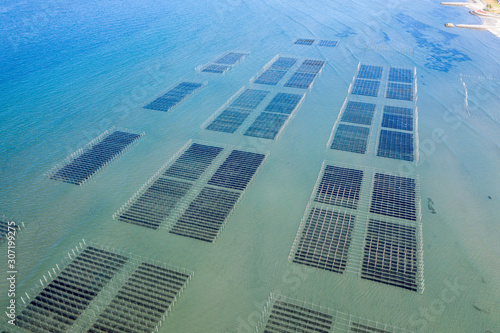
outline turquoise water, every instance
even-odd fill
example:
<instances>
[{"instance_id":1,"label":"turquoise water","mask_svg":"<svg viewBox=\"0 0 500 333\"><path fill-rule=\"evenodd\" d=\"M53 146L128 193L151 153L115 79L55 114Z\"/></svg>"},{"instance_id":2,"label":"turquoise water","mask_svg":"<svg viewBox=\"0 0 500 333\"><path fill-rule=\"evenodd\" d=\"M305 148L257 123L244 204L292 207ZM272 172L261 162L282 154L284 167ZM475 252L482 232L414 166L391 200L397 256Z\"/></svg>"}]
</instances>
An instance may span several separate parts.
<instances>
[{"instance_id":1,"label":"turquoise water","mask_svg":"<svg viewBox=\"0 0 500 333\"><path fill-rule=\"evenodd\" d=\"M439 6L439 2L362 2L345 4L326 1L223 1L205 2L188 0L159 3L151 1L51 2L45 5L11 1L0 6L1 35L0 40L0 157L0 213L27 225L17 238L18 292L29 291L47 271L62 261L66 253L84 238L162 262L194 270L195 275L161 328L161 332L253 332L270 293L276 292L355 315L418 332L500 332L500 229L499 128L500 113L482 86L493 87L500 75L498 38L487 32L444 28L444 22L479 24L479 20L464 9ZM288 262L288 256L323 160L418 174L421 186L425 290L421 295L346 275L305 268ZM164 229L152 231L112 220L112 215L167 161L191 139L269 151L267 159L214 245L170 234ZM421 156L418 165L376 157L373 152L363 155L327 150L326 145L359 63L385 66L416 67L418 92L418 133ZM276 142L200 130L202 124L241 87L249 85L249 80L277 54L326 59L327 65ZM81 187L49 180L44 175L49 169L112 126L147 133L133 147ZM167 114L141 108L181 79L207 82L207 86ZM195 67L212 61L229 50L251 53L223 76L196 72ZM492 116L488 119L468 118L460 74L468 76L468 97ZM309 38L339 40L336 49L293 45L295 38ZM6 301L6 280L0 282L2 310ZM453 298L447 298L450 283L459 285ZM427 207L427 197L434 202L435 215Z\"/></svg>"}]
</instances>

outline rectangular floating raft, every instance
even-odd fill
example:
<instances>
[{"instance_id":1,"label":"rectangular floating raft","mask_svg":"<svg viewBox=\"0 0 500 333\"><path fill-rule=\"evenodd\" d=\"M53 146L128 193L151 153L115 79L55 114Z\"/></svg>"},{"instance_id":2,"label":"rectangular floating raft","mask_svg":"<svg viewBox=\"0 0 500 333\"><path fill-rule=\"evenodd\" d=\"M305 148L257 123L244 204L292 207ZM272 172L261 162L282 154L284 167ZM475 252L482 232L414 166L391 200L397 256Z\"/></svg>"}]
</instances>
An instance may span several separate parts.
<instances>
[{"instance_id":1,"label":"rectangular floating raft","mask_svg":"<svg viewBox=\"0 0 500 333\"><path fill-rule=\"evenodd\" d=\"M147 105L143 108L159 111L167 112L182 101L193 94L193 93L204 85L203 83L182 81L163 95Z\"/></svg>"},{"instance_id":2,"label":"rectangular floating raft","mask_svg":"<svg viewBox=\"0 0 500 333\"><path fill-rule=\"evenodd\" d=\"M60 166L57 166L49 172L49 178L77 185L82 185L102 168L123 152L128 147L140 138L145 133L138 134L115 130L107 131L84 147L73 154Z\"/></svg>"}]
</instances>

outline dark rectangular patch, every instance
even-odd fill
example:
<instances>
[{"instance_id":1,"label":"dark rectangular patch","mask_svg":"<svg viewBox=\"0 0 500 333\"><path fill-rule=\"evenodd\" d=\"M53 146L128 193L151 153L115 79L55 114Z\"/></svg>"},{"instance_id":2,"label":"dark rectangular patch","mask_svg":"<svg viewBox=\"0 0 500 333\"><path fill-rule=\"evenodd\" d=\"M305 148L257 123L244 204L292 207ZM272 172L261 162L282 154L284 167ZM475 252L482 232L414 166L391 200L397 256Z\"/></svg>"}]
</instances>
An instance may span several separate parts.
<instances>
[{"instance_id":1,"label":"dark rectangular patch","mask_svg":"<svg viewBox=\"0 0 500 333\"><path fill-rule=\"evenodd\" d=\"M365 65L361 65L357 74L357 78L361 79L380 80L382 76L383 68L384 67L379 66Z\"/></svg>"},{"instance_id":2,"label":"dark rectangular patch","mask_svg":"<svg viewBox=\"0 0 500 333\"><path fill-rule=\"evenodd\" d=\"M351 94L358 95L373 97L377 97L378 96L378 92L380 85L380 81L361 79L355 79L351 92Z\"/></svg>"},{"instance_id":3,"label":"dark rectangular patch","mask_svg":"<svg viewBox=\"0 0 500 333\"><path fill-rule=\"evenodd\" d=\"M353 209L357 208L363 175L363 171L359 170L328 165L327 165L320 183L314 200L317 202L329 204Z\"/></svg>"},{"instance_id":4,"label":"dark rectangular patch","mask_svg":"<svg viewBox=\"0 0 500 333\"><path fill-rule=\"evenodd\" d=\"M306 332L327 333L331 332L334 318L331 315L283 301L277 300L272 307L264 329L263 331L271 333L290 332Z\"/></svg>"},{"instance_id":5,"label":"dark rectangular patch","mask_svg":"<svg viewBox=\"0 0 500 333\"><path fill-rule=\"evenodd\" d=\"M155 100L149 104L144 107L148 109L167 112L168 111L183 100L192 94L198 89L203 86L203 84L194 82L181 82L176 86L160 97Z\"/></svg>"},{"instance_id":6,"label":"dark rectangular patch","mask_svg":"<svg viewBox=\"0 0 500 333\"><path fill-rule=\"evenodd\" d=\"M250 114L250 111L242 109L229 107L216 117L206 128L207 130L223 132L228 133L234 133L241 125L247 118Z\"/></svg>"},{"instance_id":7,"label":"dark rectangular patch","mask_svg":"<svg viewBox=\"0 0 500 333\"><path fill-rule=\"evenodd\" d=\"M377 156L390 158L408 161L414 161L413 133L400 132L396 131L386 130L382 129L380 133L379 143L378 147Z\"/></svg>"},{"instance_id":8,"label":"dark rectangular patch","mask_svg":"<svg viewBox=\"0 0 500 333\"><path fill-rule=\"evenodd\" d=\"M398 68L392 68L391 66L389 73L389 81L405 83L413 83L414 79L414 71L410 69Z\"/></svg>"},{"instance_id":9,"label":"dark rectangular patch","mask_svg":"<svg viewBox=\"0 0 500 333\"><path fill-rule=\"evenodd\" d=\"M270 69L277 70L281 70L288 71L297 61L297 59L296 58L284 57L280 57L275 61L274 61L272 65L271 64Z\"/></svg>"},{"instance_id":10,"label":"dark rectangular patch","mask_svg":"<svg viewBox=\"0 0 500 333\"><path fill-rule=\"evenodd\" d=\"M196 198L189 206L185 212L171 229L170 233L176 234L209 242L213 242L217 236L235 205L240 197L241 193L222 189L216 189L209 187L205 187Z\"/></svg>"},{"instance_id":11,"label":"dark rectangular patch","mask_svg":"<svg viewBox=\"0 0 500 333\"><path fill-rule=\"evenodd\" d=\"M81 314L86 310L90 303L101 291L104 287L115 275L129 258L118 254L93 247L88 247L80 253L35 297L17 317L16 324L21 327L31 332L68 332Z\"/></svg>"},{"instance_id":12,"label":"dark rectangular patch","mask_svg":"<svg viewBox=\"0 0 500 333\"><path fill-rule=\"evenodd\" d=\"M223 149L219 147L203 145L194 143L165 171L166 172L162 175L187 180L197 180Z\"/></svg>"},{"instance_id":13,"label":"dark rectangular patch","mask_svg":"<svg viewBox=\"0 0 500 333\"><path fill-rule=\"evenodd\" d=\"M309 73L317 75L322 69L324 66L326 62L322 60L318 60L306 59L306 61L305 59L297 70L297 72L304 73Z\"/></svg>"},{"instance_id":14,"label":"dark rectangular patch","mask_svg":"<svg viewBox=\"0 0 500 333\"><path fill-rule=\"evenodd\" d=\"M247 130L244 135L249 136L268 139L274 140L276 136L279 132L289 117L289 115L284 114L270 113L266 112L262 112Z\"/></svg>"},{"instance_id":15,"label":"dark rectangular patch","mask_svg":"<svg viewBox=\"0 0 500 333\"><path fill-rule=\"evenodd\" d=\"M294 43L294 44L299 45L304 45L309 46L313 44L315 40L313 39L297 39Z\"/></svg>"},{"instance_id":16,"label":"dark rectangular patch","mask_svg":"<svg viewBox=\"0 0 500 333\"><path fill-rule=\"evenodd\" d=\"M237 190L244 190L262 163L266 155L238 150L233 150L209 181L207 184Z\"/></svg>"},{"instance_id":17,"label":"dark rectangular patch","mask_svg":"<svg viewBox=\"0 0 500 333\"><path fill-rule=\"evenodd\" d=\"M269 93L268 91L251 89L247 89L242 93L231 103L231 107L236 107L248 109L255 109Z\"/></svg>"},{"instance_id":18,"label":"dark rectangular patch","mask_svg":"<svg viewBox=\"0 0 500 333\"><path fill-rule=\"evenodd\" d=\"M277 93L271 101L266 107L264 111L271 112L275 113L290 114L294 111L297 106L302 99L304 95L284 93Z\"/></svg>"},{"instance_id":19,"label":"dark rectangular patch","mask_svg":"<svg viewBox=\"0 0 500 333\"><path fill-rule=\"evenodd\" d=\"M413 221L417 221L416 192L416 183L415 179L411 178L389 175L388 174L376 173L374 179L374 185L371 202L370 212L374 213Z\"/></svg>"},{"instance_id":20,"label":"dark rectangular patch","mask_svg":"<svg viewBox=\"0 0 500 333\"><path fill-rule=\"evenodd\" d=\"M180 201L188 192L192 185L191 183L175 180L163 178L159 178L150 185L144 193L140 196L123 212L117 217L120 221L145 227L152 229L158 229L162 222L170 215L172 211Z\"/></svg>"},{"instance_id":21,"label":"dark rectangular patch","mask_svg":"<svg viewBox=\"0 0 500 333\"><path fill-rule=\"evenodd\" d=\"M414 291L418 291L417 277L417 243L416 228L393 223L370 219L366 236L361 275L362 278Z\"/></svg>"},{"instance_id":22,"label":"dark rectangular patch","mask_svg":"<svg viewBox=\"0 0 500 333\"><path fill-rule=\"evenodd\" d=\"M371 125L376 105L371 103L355 102L351 101L347 103L342 115L341 121L364 125Z\"/></svg>"},{"instance_id":23,"label":"dark rectangular patch","mask_svg":"<svg viewBox=\"0 0 500 333\"><path fill-rule=\"evenodd\" d=\"M85 149L81 154L70 161L65 165L50 175L50 179L58 180L77 185L82 184L122 152L131 144L141 137L142 135L120 131L114 131L95 144Z\"/></svg>"},{"instance_id":24,"label":"dark rectangular patch","mask_svg":"<svg viewBox=\"0 0 500 333\"><path fill-rule=\"evenodd\" d=\"M332 149L345 151L363 154L366 152L369 133L370 129L366 127L357 126L351 125L339 124L336 130L334 138L332 144L330 148Z\"/></svg>"},{"instance_id":25,"label":"dark rectangular patch","mask_svg":"<svg viewBox=\"0 0 500 333\"><path fill-rule=\"evenodd\" d=\"M307 73L295 72L290 79L286 82L285 87L295 88L302 89L308 89L314 81L316 77L316 74Z\"/></svg>"},{"instance_id":26,"label":"dark rectangular patch","mask_svg":"<svg viewBox=\"0 0 500 333\"><path fill-rule=\"evenodd\" d=\"M287 71L281 70L268 69L260 75L260 76L253 82L258 84L273 85L277 85L280 80L286 75Z\"/></svg>"},{"instance_id":27,"label":"dark rectangular patch","mask_svg":"<svg viewBox=\"0 0 500 333\"><path fill-rule=\"evenodd\" d=\"M389 331L372 326L367 325L356 322L352 322L350 325L351 332L364 333L396 333L393 330ZM387 324L383 326L387 327Z\"/></svg>"},{"instance_id":28,"label":"dark rectangular patch","mask_svg":"<svg viewBox=\"0 0 500 333\"><path fill-rule=\"evenodd\" d=\"M385 106L384 109L382 123L382 127L403 130L409 131L413 131L413 120L414 122L413 113L414 115L413 109L400 107L390 106Z\"/></svg>"},{"instance_id":29,"label":"dark rectangular patch","mask_svg":"<svg viewBox=\"0 0 500 333\"><path fill-rule=\"evenodd\" d=\"M132 274L107 306L100 314L96 321L88 331L89 333L112 332L152 332L156 329L162 318L169 310L189 279L189 275L174 270L143 262Z\"/></svg>"},{"instance_id":30,"label":"dark rectangular patch","mask_svg":"<svg viewBox=\"0 0 500 333\"><path fill-rule=\"evenodd\" d=\"M338 45L338 41L330 40L320 40L318 45L324 47L336 47Z\"/></svg>"},{"instance_id":31,"label":"dark rectangular patch","mask_svg":"<svg viewBox=\"0 0 500 333\"><path fill-rule=\"evenodd\" d=\"M217 60L214 62L218 64L234 65L244 57L248 54L243 53L231 52L228 53Z\"/></svg>"},{"instance_id":32,"label":"dark rectangular patch","mask_svg":"<svg viewBox=\"0 0 500 333\"><path fill-rule=\"evenodd\" d=\"M408 84L396 83L389 82L388 85L386 93L386 98L392 99L401 100L413 101L414 96L413 95L413 86L412 84Z\"/></svg>"},{"instance_id":33,"label":"dark rectangular patch","mask_svg":"<svg viewBox=\"0 0 500 333\"><path fill-rule=\"evenodd\" d=\"M209 72L214 73L221 74L228 70L230 66L226 65L215 64L211 64L209 65L208 65L201 70L204 72Z\"/></svg>"},{"instance_id":34,"label":"dark rectangular patch","mask_svg":"<svg viewBox=\"0 0 500 333\"><path fill-rule=\"evenodd\" d=\"M336 212L332 210L324 208L314 207L310 213L304 228L298 245L295 252L293 262L334 272L343 273L346 267L349 247L351 242L351 235L354 225L355 216L349 214Z\"/></svg>"}]
</instances>

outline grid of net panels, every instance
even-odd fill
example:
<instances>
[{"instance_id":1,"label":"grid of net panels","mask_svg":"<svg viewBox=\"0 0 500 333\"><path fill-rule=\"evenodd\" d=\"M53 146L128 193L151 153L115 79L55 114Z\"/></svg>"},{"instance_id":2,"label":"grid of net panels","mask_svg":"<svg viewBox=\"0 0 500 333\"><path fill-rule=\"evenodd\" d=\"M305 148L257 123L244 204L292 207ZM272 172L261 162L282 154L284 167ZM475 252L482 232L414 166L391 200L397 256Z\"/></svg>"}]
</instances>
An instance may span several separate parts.
<instances>
[{"instance_id":1,"label":"grid of net panels","mask_svg":"<svg viewBox=\"0 0 500 333\"><path fill-rule=\"evenodd\" d=\"M170 230L171 233L209 242L214 242L224 226L237 203L262 164L266 156L264 154L233 149L223 162L211 176L202 190L189 205Z\"/></svg>"},{"instance_id":2,"label":"grid of net panels","mask_svg":"<svg viewBox=\"0 0 500 333\"><path fill-rule=\"evenodd\" d=\"M121 154L131 145L139 139L144 133L138 134L111 129L105 132L97 138L91 141L91 142L68 157L65 161L51 169L48 173L49 179L57 180L76 185L82 185L104 167Z\"/></svg>"},{"instance_id":3,"label":"grid of net panels","mask_svg":"<svg viewBox=\"0 0 500 333\"><path fill-rule=\"evenodd\" d=\"M340 123L337 127L331 144L329 149L339 150L361 154L365 154L367 149L370 128L361 126L349 125Z\"/></svg>"},{"instance_id":4,"label":"grid of net panels","mask_svg":"<svg viewBox=\"0 0 500 333\"><path fill-rule=\"evenodd\" d=\"M323 47L335 47L338 45L338 41L334 40L319 40L317 43L318 46ZM313 45L316 41L315 39L308 39L300 38L295 40L294 44L298 45L302 45L309 46Z\"/></svg>"},{"instance_id":5,"label":"grid of net panels","mask_svg":"<svg viewBox=\"0 0 500 333\"><path fill-rule=\"evenodd\" d=\"M285 84L285 87L304 89L309 89L312 85L315 79L319 74L325 65L326 61L310 59L305 59L296 71Z\"/></svg>"},{"instance_id":6,"label":"grid of net panels","mask_svg":"<svg viewBox=\"0 0 500 333\"><path fill-rule=\"evenodd\" d=\"M414 70L405 68L397 68L391 67L389 73L389 75L388 80L392 82L409 83L413 83L414 81Z\"/></svg>"},{"instance_id":7,"label":"grid of net panels","mask_svg":"<svg viewBox=\"0 0 500 333\"><path fill-rule=\"evenodd\" d=\"M190 96L196 91L204 85L203 83L193 82L185 82L181 82L161 96L145 106L144 108L153 110L166 112L168 111L185 99Z\"/></svg>"},{"instance_id":8,"label":"grid of net panels","mask_svg":"<svg viewBox=\"0 0 500 333\"><path fill-rule=\"evenodd\" d=\"M246 151L229 147L224 148L200 143L189 143L160 169L113 217L120 221L152 229L157 229L163 225L170 227L170 233L189 237L209 242L213 242L222 230L239 200L265 159L266 154Z\"/></svg>"},{"instance_id":9,"label":"grid of net panels","mask_svg":"<svg viewBox=\"0 0 500 333\"><path fill-rule=\"evenodd\" d=\"M316 41L314 39L310 39L298 38L300 39L296 39L296 42L295 40L294 44L299 45L305 45L307 46L314 45L312 44Z\"/></svg>"},{"instance_id":10,"label":"grid of net panels","mask_svg":"<svg viewBox=\"0 0 500 333\"><path fill-rule=\"evenodd\" d=\"M190 204L182 216L178 219L169 232L175 234L192 238L208 242L214 242L225 222L241 196L240 192L214 188L206 186L200 193Z\"/></svg>"},{"instance_id":11,"label":"grid of net panels","mask_svg":"<svg viewBox=\"0 0 500 333\"><path fill-rule=\"evenodd\" d=\"M250 110L229 107L221 112L206 128L207 130L228 133L234 133L243 123L247 119L251 112Z\"/></svg>"},{"instance_id":12,"label":"grid of net panels","mask_svg":"<svg viewBox=\"0 0 500 333\"><path fill-rule=\"evenodd\" d=\"M417 226L413 225L405 225L401 223L393 223L371 218L368 223L367 232L365 242L362 267L361 272L361 278L386 284L414 291L418 291L419 286L418 277L418 259Z\"/></svg>"},{"instance_id":13,"label":"grid of net panels","mask_svg":"<svg viewBox=\"0 0 500 333\"><path fill-rule=\"evenodd\" d=\"M338 273L343 273L346 268L356 216L356 211L360 197L361 186L363 179L363 171L355 168L333 165L325 163L319 176L312 195L290 253L289 261ZM333 206L351 209L354 211L338 210Z\"/></svg>"},{"instance_id":14,"label":"grid of net panels","mask_svg":"<svg viewBox=\"0 0 500 333\"><path fill-rule=\"evenodd\" d=\"M289 119L291 115L298 107L304 96L300 94L278 93L273 98L269 104L265 107L264 112L260 113L243 135L249 136L273 140L277 137L280 132Z\"/></svg>"},{"instance_id":15,"label":"grid of net panels","mask_svg":"<svg viewBox=\"0 0 500 333\"><path fill-rule=\"evenodd\" d=\"M215 146L204 145L202 144L194 143L180 156L175 161L163 174L164 176L176 178L185 180L194 181L200 178L200 177L214 160L221 152L223 148Z\"/></svg>"},{"instance_id":16,"label":"grid of net panels","mask_svg":"<svg viewBox=\"0 0 500 333\"><path fill-rule=\"evenodd\" d=\"M378 125L380 131L375 149L377 156L408 161L418 161L418 149L417 116L413 93L416 89L415 84L415 69L390 68L388 80L388 90L390 94L399 92L390 90L393 85L408 87L411 98L402 98L398 105L384 105L381 121ZM369 138L376 112L376 104L350 100L348 95L333 130L328 145L330 149L340 150L364 154L369 146ZM376 97L383 78L383 67L377 66L360 64L350 88L350 94ZM410 84L399 82L412 82Z\"/></svg>"},{"instance_id":17,"label":"grid of net panels","mask_svg":"<svg viewBox=\"0 0 500 333\"><path fill-rule=\"evenodd\" d=\"M354 216L345 212L338 212L331 208L316 206L311 209L294 252L292 261L301 264L326 270L338 273L342 273L346 269L348 251L351 241L351 235L354 224Z\"/></svg>"},{"instance_id":18,"label":"grid of net panels","mask_svg":"<svg viewBox=\"0 0 500 333\"><path fill-rule=\"evenodd\" d=\"M227 71L227 70L231 67L227 65L215 64L210 64L208 65L202 69L203 72L207 72L212 73L221 74Z\"/></svg>"},{"instance_id":19,"label":"grid of net panels","mask_svg":"<svg viewBox=\"0 0 500 333\"><path fill-rule=\"evenodd\" d=\"M383 71L383 67L379 66L359 64L358 69L353 82L350 88L350 93L354 95L358 95L372 97L377 97L381 82Z\"/></svg>"},{"instance_id":20,"label":"grid of net panels","mask_svg":"<svg viewBox=\"0 0 500 333\"><path fill-rule=\"evenodd\" d=\"M377 173L374 175L373 190L370 208L370 212L383 215L400 218L406 220L415 221L419 218L417 200L417 183L416 179L409 177L396 176L394 175L381 173Z\"/></svg>"},{"instance_id":21,"label":"grid of net panels","mask_svg":"<svg viewBox=\"0 0 500 333\"><path fill-rule=\"evenodd\" d=\"M266 112L262 112L245 132L244 135L254 137L267 139L274 140L281 129L288 119L290 115L283 114L279 114Z\"/></svg>"},{"instance_id":22,"label":"grid of net panels","mask_svg":"<svg viewBox=\"0 0 500 333\"><path fill-rule=\"evenodd\" d=\"M338 45L338 41L332 40L320 40L318 44L318 46L325 47L336 47Z\"/></svg>"},{"instance_id":23,"label":"grid of net panels","mask_svg":"<svg viewBox=\"0 0 500 333\"><path fill-rule=\"evenodd\" d=\"M151 180L122 207L115 217L120 221L152 229L158 229L165 220L171 215L174 210L186 196L194 184L213 162L223 149L220 147L193 143L165 170L161 168L158 175L153 176Z\"/></svg>"},{"instance_id":24,"label":"grid of net panels","mask_svg":"<svg viewBox=\"0 0 500 333\"><path fill-rule=\"evenodd\" d=\"M423 251L420 198L418 178L408 175L392 173L388 171L325 161L306 209L290 252L288 261L338 273L353 272L361 278L422 293L424 289L423 268ZM375 234L378 229L385 233L379 237ZM378 226L387 226L386 230L375 228ZM406 241L405 246L399 244ZM380 238L377 244L376 237Z\"/></svg>"},{"instance_id":25,"label":"grid of net panels","mask_svg":"<svg viewBox=\"0 0 500 333\"><path fill-rule=\"evenodd\" d=\"M357 124L366 125L370 126L372 124L372 120L374 115L376 105L371 103L357 102L353 101L349 101L346 105L342 113L340 120L343 122L347 122Z\"/></svg>"},{"instance_id":26,"label":"grid of net panels","mask_svg":"<svg viewBox=\"0 0 500 333\"><path fill-rule=\"evenodd\" d=\"M381 80L383 71L383 67L381 66L367 65L360 65L358 70L357 77L357 78L361 79L380 80Z\"/></svg>"},{"instance_id":27,"label":"grid of net panels","mask_svg":"<svg viewBox=\"0 0 500 333\"><path fill-rule=\"evenodd\" d=\"M382 127L387 128L408 131L414 131L414 110L411 108L391 106L386 105L383 110Z\"/></svg>"},{"instance_id":28,"label":"grid of net panels","mask_svg":"<svg viewBox=\"0 0 500 333\"><path fill-rule=\"evenodd\" d=\"M269 112L285 114L292 114L293 112L298 106L304 96L303 94L279 93L273 97L273 98L269 104L265 107L264 111Z\"/></svg>"},{"instance_id":29,"label":"grid of net panels","mask_svg":"<svg viewBox=\"0 0 500 333\"><path fill-rule=\"evenodd\" d=\"M391 99L411 101L414 99L413 86L412 84L397 83L393 82L389 82L387 87L386 94L386 98Z\"/></svg>"},{"instance_id":30,"label":"grid of net panels","mask_svg":"<svg viewBox=\"0 0 500 333\"><path fill-rule=\"evenodd\" d=\"M265 67L264 72L257 74L257 78L252 82L259 84L269 85L274 86L278 84L279 82L295 64L298 60L296 58L286 57L279 56L271 61L271 65Z\"/></svg>"},{"instance_id":31,"label":"grid of net panels","mask_svg":"<svg viewBox=\"0 0 500 333\"><path fill-rule=\"evenodd\" d=\"M250 109L252 110L258 107L258 106L262 101L270 92L264 90L250 89L246 89L233 101L231 102L230 107L236 107L244 109Z\"/></svg>"},{"instance_id":32,"label":"grid of net panels","mask_svg":"<svg viewBox=\"0 0 500 333\"><path fill-rule=\"evenodd\" d=\"M258 153L243 151L234 149L223 163L216 171L208 182L209 185L217 186L240 191L244 190L253 177L264 160L266 155Z\"/></svg>"},{"instance_id":33,"label":"grid of net panels","mask_svg":"<svg viewBox=\"0 0 500 333\"><path fill-rule=\"evenodd\" d=\"M376 97L378 96L378 92L380 85L380 81L373 80L359 79L355 79L355 80L352 86L351 93L351 94L372 97Z\"/></svg>"},{"instance_id":34,"label":"grid of net panels","mask_svg":"<svg viewBox=\"0 0 500 333\"><path fill-rule=\"evenodd\" d=\"M274 86L278 84L281 79L287 74L287 71L281 70L268 69L260 75L254 82L254 83Z\"/></svg>"},{"instance_id":35,"label":"grid of net panels","mask_svg":"<svg viewBox=\"0 0 500 333\"><path fill-rule=\"evenodd\" d=\"M166 314L171 308L190 278L190 274L161 265L142 261L117 292L112 300L102 311L93 325L86 331L91 333L108 332L142 332L146 333L155 331L161 321L165 319Z\"/></svg>"},{"instance_id":36,"label":"grid of net panels","mask_svg":"<svg viewBox=\"0 0 500 333\"><path fill-rule=\"evenodd\" d=\"M224 55L215 61L215 63L219 64L234 65L240 61L247 55L249 55L247 53L235 52L228 52L228 53Z\"/></svg>"},{"instance_id":37,"label":"grid of net panels","mask_svg":"<svg viewBox=\"0 0 500 333\"><path fill-rule=\"evenodd\" d=\"M358 204L361 185L363 178L363 171L361 170L342 167L331 165L326 165L317 188L314 199L315 202L323 203L348 208L356 209Z\"/></svg>"},{"instance_id":38,"label":"grid of net panels","mask_svg":"<svg viewBox=\"0 0 500 333\"><path fill-rule=\"evenodd\" d=\"M301 300L291 298L281 295L272 292L263 311L263 316L257 325L256 332L319 332L323 333L344 332L385 333L413 333L406 330L372 320L351 315L332 309Z\"/></svg>"},{"instance_id":39,"label":"grid of net panels","mask_svg":"<svg viewBox=\"0 0 500 333\"><path fill-rule=\"evenodd\" d=\"M61 332L68 331L93 300L118 272L127 261L128 257L96 247L90 246L84 249L73 258L66 267L56 274L52 281L46 283L41 291L31 298L26 306L17 317L17 325L31 332Z\"/></svg>"},{"instance_id":40,"label":"grid of net panels","mask_svg":"<svg viewBox=\"0 0 500 333\"><path fill-rule=\"evenodd\" d=\"M221 107L223 111L217 115L214 119L209 122L205 129L213 131L228 133L234 133L244 122L248 117L259 105L269 93L268 91L253 89L246 89L240 94L236 93L237 97L233 97Z\"/></svg>"},{"instance_id":41,"label":"grid of net panels","mask_svg":"<svg viewBox=\"0 0 500 333\"><path fill-rule=\"evenodd\" d=\"M194 272L154 261L100 245L84 242L69 252L65 260L50 271L30 293L22 297L24 308L21 307L17 322L22 332L151 332L157 330L192 276Z\"/></svg>"},{"instance_id":42,"label":"grid of net panels","mask_svg":"<svg viewBox=\"0 0 500 333\"><path fill-rule=\"evenodd\" d=\"M225 72L244 58L249 53L233 52L229 52L215 60L214 62L201 67L201 71L211 73L221 74L225 73Z\"/></svg>"},{"instance_id":43,"label":"grid of net panels","mask_svg":"<svg viewBox=\"0 0 500 333\"><path fill-rule=\"evenodd\" d=\"M292 68L294 66L298 59L290 57L284 57L280 56L271 64L270 69L277 70L288 70Z\"/></svg>"},{"instance_id":44,"label":"grid of net panels","mask_svg":"<svg viewBox=\"0 0 500 333\"><path fill-rule=\"evenodd\" d=\"M395 131L391 130L382 129L380 133L377 152L377 156L407 161L415 161L414 146L414 134L412 133Z\"/></svg>"}]
</instances>

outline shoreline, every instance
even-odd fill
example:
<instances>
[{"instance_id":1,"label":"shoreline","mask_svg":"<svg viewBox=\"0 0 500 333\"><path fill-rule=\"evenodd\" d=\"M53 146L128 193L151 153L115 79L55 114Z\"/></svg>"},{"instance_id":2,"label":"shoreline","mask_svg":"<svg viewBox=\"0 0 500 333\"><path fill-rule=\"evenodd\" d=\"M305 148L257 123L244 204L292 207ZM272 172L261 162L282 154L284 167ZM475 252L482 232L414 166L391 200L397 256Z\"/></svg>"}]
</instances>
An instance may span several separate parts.
<instances>
[{"instance_id":1,"label":"shoreline","mask_svg":"<svg viewBox=\"0 0 500 333\"><path fill-rule=\"evenodd\" d=\"M482 24L478 25L464 24L455 24L455 27L459 28L463 28L479 30L486 30L492 33L498 37L500 37L500 15L491 13L483 10L486 8L486 4L480 0L469 0L466 2L441 2L441 5L450 6L457 6L468 7L470 14L477 16L481 19Z\"/></svg>"}]
</instances>

